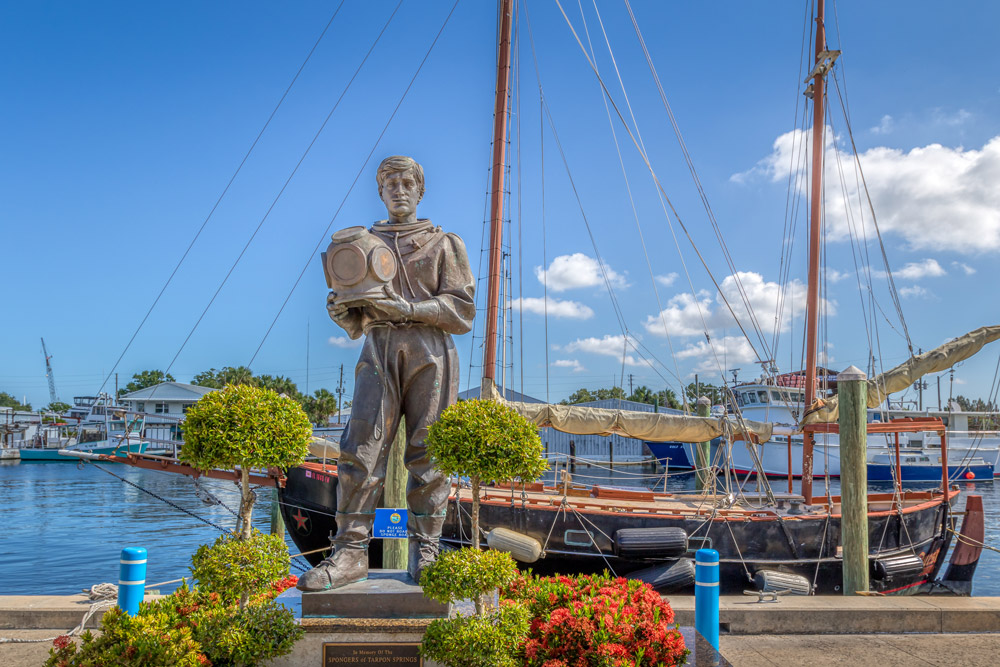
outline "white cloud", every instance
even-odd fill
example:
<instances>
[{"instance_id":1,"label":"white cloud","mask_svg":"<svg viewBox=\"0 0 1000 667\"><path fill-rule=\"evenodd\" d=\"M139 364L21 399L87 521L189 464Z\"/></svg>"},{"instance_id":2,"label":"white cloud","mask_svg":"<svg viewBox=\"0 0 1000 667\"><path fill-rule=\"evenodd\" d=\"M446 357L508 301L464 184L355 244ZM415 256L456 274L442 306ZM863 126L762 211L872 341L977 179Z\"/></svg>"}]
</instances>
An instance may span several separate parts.
<instances>
[{"instance_id":1,"label":"white cloud","mask_svg":"<svg viewBox=\"0 0 1000 667\"><path fill-rule=\"evenodd\" d=\"M582 253L575 253L556 257L547 269L539 266L534 269L539 282L547 283L547 287L556 292L560 292L576 288L600 286L605 284L605 275L613 287L627 287L625 275L617 273L606 264L602 273L600 263L595 259Z\"/></svg>"},{"instance_id":2,"label":"white cloud","mask_svg":"<svg viewBox=\"0 0 1000 667\"><path fill-rule=\"evenodd\" d=\"M582 352L612 357L624 362L628 366L652 365L647 361L637 358L633 355L628 353L628 350L633 350L633 343L629 342L626 351L626 338L621 335L606 335L601 338L592 337L577 339L560 348L567 353ZM557 345L555 349L560 349Z\"/></svg>"},{"instance_id":3,"label":"white cloud","mask_svg":"<svg viewBox=\"0 0 1000 667\"><path fill-rule=\"evenodd\" d=\"M714 301L707 291L699 293L697 299L690 294L682 293L675 296L668 301L667 307L658 314L647 316L643 326L650 334L665 336L664 328L673 337L704 335L706 328L711 332L736 327L736 321L726 304L728 302L744 327L749 331L751 322L747 307L743 300L744 295L757 321L766 332L770 333L782 295L782 289L778 283L767 281L760 274L753 272L739 272L728 276L720 283L721 294L716 294ZM807 294L807 287L799 280L792 280L785 287L783 298L783 312L780 317L782 331L787 331L791 325L789 313L794 313L798 318L804 313ZM824 302L821 306L827 315L835 315L837 306L831 302Z\"/></svg>"},{"instance_id":4,"label":"white cloud","mask_svg":"<svg viewBox=\"0 0 1000 667\"><path fill-rule=\"evenodd\" d=\"M551 363L551 366L559 368L567 368L575 372L582 372L586 370L578 360L572 359L560 359Z\"/></svg>"},{"instance_id":5,"label":"white cloud","mask_svg":"<svg viewBox=\"0 0 1000 667\"><path fill-rule=\"evenodd\" d=\"M1000 135L991 139L979 150L933 144L905 151L884 147L871 148L859 156L881 231L900 236L911 249L946 250L969 254L1000 250L1000 189L994 185L1000 180ZM850 237L847 211L841 186L840 168L846 173L847 199L854 211L851 220L870 219L866 198L854 175L854 156L843 146L836 152L831 129L827 128L825 143L826 181L834 186L827 188L825 206L828 235L831 240L846 241ZM773 144L772 153L748 171L733 175L730 180L742 182L761 177L777 182L786 182L791 170L808 169L809 160L803 160L811 142L810 131L794 130L778 137ZM964 123L971 115L963 110L953 114L938 113L936 121L948 124ZM795 178L802 193L809 188L809 178ZM874 229L867 229L867 238L874 238Z\"/></svg>"},{"instance_id":6,"label":"white cloud","mask_svg":"<svg viewBox=\"0 0 1000 667\"><path fill-rule=\"evenodd\" d=\"M830 342L826 342L820 351L819 349L817 363L820 365L829 367L836 360L832 353L833 344Z\"/></svg>"},{"instance_id":7,"label":"white cloud","mask_svg":"<svg viewBox=\"0 0 1000 667\"><path fill-rule=\"evenodd\" d=\"M926 298L931 294L928 290L918 285L903 287L898 290L901 297L906 298Z\"/></svg>"},{"instance_id":8,"label":"white cloud","mask_svg":"<svg viewBox=\"0 0 1000 667\"><path fill-rule=\"evenodd\" d=\"M721 338L715 339L710 343L704 340L700 340L678 351L676 355L678 359L698 359L690 373L727 374L729 370L744 364L753 364L757 363L757 357L748 341L743 336L726 336ZM752 373L756 368L743 368Z\"/></svg>"},{"instance_id":9,"label":"white cloud","mask_svg":"<svg viewBox=\"0 0 1000 667\"><path fill-rule=\"evenodd\" d=\"M965 263L957 261L950 262L953 267L954 267L962 270L967 276L972 275L976 273L976 269L969 265Z\"/></svg>"},{"instance_id":10,"label":"white cloud","mask_svg":"<svg viewBox=\"0 0 1000 667\"><path fill-rule=\"evenodd\" d=\"M328 343L333 346L344 349L350 349L359 347L364 343L363 339L352 340L344 336L332 336L328 339Z\"/></svg>"},{"instance_id":11,"label":"white cloud","mask_svg":"<svg viewBox=\"0 0 1000 667\"><path fill-rule=\"evenodd\" d=\"M842 272L836 269L826 268L826 280L830 283L836 283L841 281L851 276L853 274L846 272Z\"/></svg>"},{"instance_id":12,"label":"white cloud","mask_svg":"<svg viewBox=\"0 0 1000 667\"><path fill-rule=\"evenodd\" d=\"M679 275L675 272L673 272L663 275L657 275L654 277L655 281L661 285L666 286L670 286L675 282Z\"/></svg>"},{"instance_id":13,"label":"white cloud","mask_svg":"<svg viewBox=\"0 0 1000 667\"><path fill-rule=\"evenodd\" d=\"M594 315L594 311L589 307L576 301L553 299L549 298L547 312L550 317L576 319L589 319ZM546 314L546 299L540 298L527 297L522 299L516 299L510 302L510 308L517 310L521 306L526 312L542 315Z\"/></svg>"},{"instance_id":14,"label":"white cloud","mask_svg":"<svg viewBox=\"0 0 1000 667\"><path fill-rule=\"evenodd\" d=\"M963 108L955 112L948 112L940 108L936 108L931 110L931 119L936 123L952 127L958 126L964 124L972 118L972 114Z\"/></svg>"},{"instance_id":15,"label":"white cloud","mask_svg":"<svg viewBox=\"0 0 1000 667\"><path fill-rule=\"evenodd\" d=\"M893 272L894 277L909 280L918 280L925 277L938 277L946 275L946 271L940 265L936 260L928 258L918 262L913 262L906 264L903 268Z\"/></svg>"},{"instance_id":16,"label":"white cloud","mask_svg":"<svg viewBox=\"0 0 1000 667\"><path fill-rule=\"evenodd\" d=\"M870 132L874 134L888 134L892 132L894 125L894 118L890 115L887 114L882 117L878 126L870 128Z\"/></svg>"}]
</instances>

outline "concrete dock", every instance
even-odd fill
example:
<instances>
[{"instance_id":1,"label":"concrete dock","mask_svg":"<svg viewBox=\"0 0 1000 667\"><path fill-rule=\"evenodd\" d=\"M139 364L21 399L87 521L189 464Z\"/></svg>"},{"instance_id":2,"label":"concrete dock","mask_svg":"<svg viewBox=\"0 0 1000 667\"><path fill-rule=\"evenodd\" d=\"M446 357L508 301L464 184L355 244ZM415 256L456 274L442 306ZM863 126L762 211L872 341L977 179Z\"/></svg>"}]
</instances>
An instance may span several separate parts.
<instances>
[{"instance_id":1,"label":"concrete dock","mask_svg":"<svg viewBox=\"0 0 1000 667\"><path fill-rule=\"evenodd\" d=\"M992 666L1000 663L1000 597L781 597L778 602L758 602L756 597L725 596L720 600L721 654L734 665L745 667L783 666L872 665L876 667L942 665ZM90 603L84 595L66 596L0 596L0 638L43 638L65 633L79 623ZM51 644L0 643L0 665L7 667L35 667L45 661ZM680 626L694 626L694 596L668 596ZM88 627L99 625L100 613L95 615Z\"/></svg>"}]
</instances>

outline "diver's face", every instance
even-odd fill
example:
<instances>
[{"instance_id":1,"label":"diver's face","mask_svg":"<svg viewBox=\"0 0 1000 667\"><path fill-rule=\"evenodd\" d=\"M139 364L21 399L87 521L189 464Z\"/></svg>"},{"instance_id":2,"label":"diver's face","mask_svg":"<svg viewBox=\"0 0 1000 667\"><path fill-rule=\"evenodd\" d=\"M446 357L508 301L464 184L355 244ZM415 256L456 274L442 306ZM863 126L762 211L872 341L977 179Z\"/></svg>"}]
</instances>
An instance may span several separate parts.
<instances>
[{"instance_id":1,"label":"diver's face","mask_svg":"<svg viewBox=\"0 0 1000 667\"><path fill-rule=\"evenodd\" d=\"M419 186L410 169L405 171L392 173L384 179L381 190L381 198L385 205L391 219L395 221L399 221L415 217L417 205L419 201Z\"/></svg>"}]
</instances>

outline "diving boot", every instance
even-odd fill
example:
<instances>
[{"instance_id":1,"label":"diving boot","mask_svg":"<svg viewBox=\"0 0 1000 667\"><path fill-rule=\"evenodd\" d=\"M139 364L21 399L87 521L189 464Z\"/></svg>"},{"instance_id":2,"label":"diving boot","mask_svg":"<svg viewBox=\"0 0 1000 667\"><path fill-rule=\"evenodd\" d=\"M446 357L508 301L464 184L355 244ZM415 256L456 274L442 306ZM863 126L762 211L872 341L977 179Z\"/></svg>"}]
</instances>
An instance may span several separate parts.
<instances>
[{"instance_id":1,"label":"diving boot","mask_svg":"<svg viewBox=\"0 0 1000 667\"><path fill-rule=\"evenodd\" d=\"M423 540L415 539L411 537L409 540L407 571L409 575L415 583L419 584L421 575L425 567L426 567L435 561L439 553L439 546L437 541L432 542Z\"/></svg>"},{"instance_id":2,"label":"diving boot","mask_svg":"<svg viewBox=\"0 0 1000 667\"><path fill-rule=\"evenodd\" d=\"M319 565L307 572L298 579L297 589L306 592L314 592L334 589L368 579L368 554L366 549L345 548L337 550L329 557L322 561Z\"/></svg>"}]
</instances>

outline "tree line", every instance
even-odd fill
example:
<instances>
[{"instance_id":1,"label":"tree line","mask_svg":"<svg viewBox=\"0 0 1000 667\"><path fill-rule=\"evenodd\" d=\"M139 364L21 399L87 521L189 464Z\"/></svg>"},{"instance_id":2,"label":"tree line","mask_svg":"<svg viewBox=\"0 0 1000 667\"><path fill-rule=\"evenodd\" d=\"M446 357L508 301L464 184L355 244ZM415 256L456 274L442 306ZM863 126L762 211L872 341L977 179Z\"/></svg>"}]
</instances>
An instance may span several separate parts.
<instances>
[{"instance_id":1,"label":"tree line","mask_svg":"<svg viewBox=\"0 0 1000 667\"><path fill-rule=\"evenodd\" d=\"M559 402L563 405L572 405L603 400L616 399L626 400L675 409L682 409L683 403L672 389L655 390L645 385L639 385L629 395L622 387L614 386L610 388L589 389L581 388L572 393L568 398ZM688 404L693 407L699 397L703 395L708 397L713 405L722 403L725 394L723 387L705 383L690 383L684 387L684 395Z\"/></svg>"},{"instance_id":2,"label":"tree line","mask_svg":"<svg viewBox=\"0 0 1000 667\"><path fill-rule=\"evenodd\" d=\"M310 396L301 392L294 381L285 376L265 374L255 375L250 368L243 366L234 367L226 366L219 369L212 368L196 374L190 384L216 389L221 389L229 385L249 385L273 390L277 393L286 395L300 403L311 421L315 424L326 424L331 416L351 407L350 399L339 404L337 395L325 388L315 390ZM144 370L133 375L131 381L118 392L118 397L165 382L176 382L175 378L169 373L158 370Z\"/></svg>"}]
</instances>

